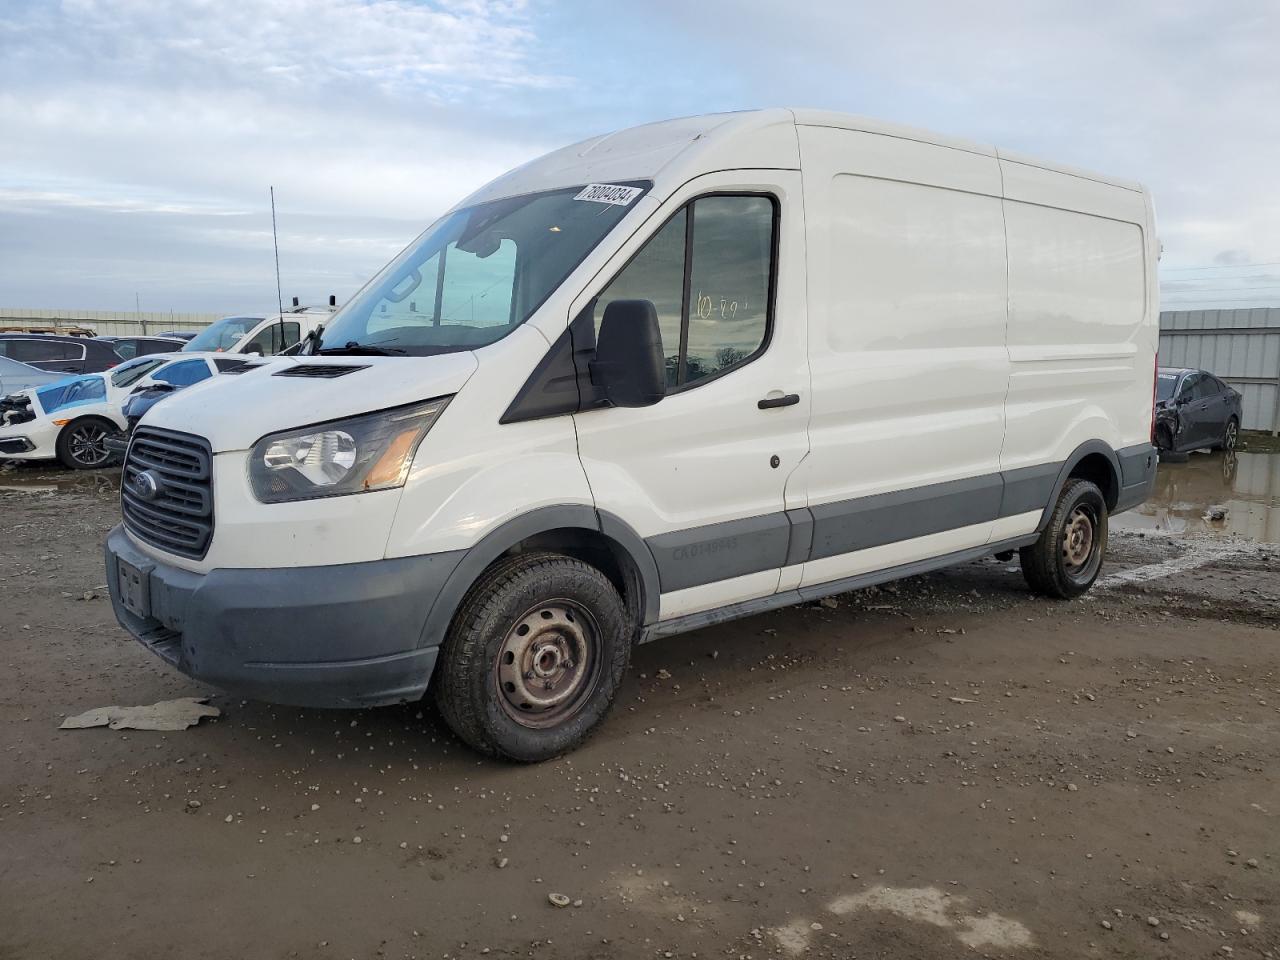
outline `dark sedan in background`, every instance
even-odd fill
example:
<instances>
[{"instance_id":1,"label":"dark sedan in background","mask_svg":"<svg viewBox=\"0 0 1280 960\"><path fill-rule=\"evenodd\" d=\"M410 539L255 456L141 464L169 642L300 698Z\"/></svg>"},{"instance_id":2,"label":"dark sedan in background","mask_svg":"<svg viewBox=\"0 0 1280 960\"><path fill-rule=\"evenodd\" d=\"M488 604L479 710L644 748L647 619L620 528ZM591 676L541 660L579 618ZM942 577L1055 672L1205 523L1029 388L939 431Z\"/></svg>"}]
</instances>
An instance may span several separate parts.
<instances>
[{"instance_id":1,"label":"dark sedan in background","mask_svg":"<svg viewBox=\"0 0 1280 960\"><path fill-rule=\"evenodd\" d=\"M0 355L28 364L45 372L68 374L97 373L111 368L122 362L122 357L115 352L110 343L86 337L17 333L0 333Z\"/></svg>"},{"instance_id":2,"label":"dark sedan in background","mask_svg":"<svg viewBox=\"0 0 1280 960\"><path fill-rule=\"evenodd\" d=\"M1241 421L1241 394L1205 370L1158 368L1156 383L1156 438L1159 449L1176 452L1185 452L1204 449L1235 449Z\"/></svg>"}]
</instances>

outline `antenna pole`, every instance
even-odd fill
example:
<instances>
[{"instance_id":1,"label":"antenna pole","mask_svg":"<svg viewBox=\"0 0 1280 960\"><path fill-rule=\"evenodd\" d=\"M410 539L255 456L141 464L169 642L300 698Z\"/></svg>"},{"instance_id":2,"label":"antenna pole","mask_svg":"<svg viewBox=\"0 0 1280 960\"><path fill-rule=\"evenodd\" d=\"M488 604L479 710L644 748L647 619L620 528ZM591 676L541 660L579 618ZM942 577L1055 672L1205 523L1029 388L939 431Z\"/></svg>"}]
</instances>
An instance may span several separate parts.
<instances>
[{"instance_id":1,"label":"antenna pole","mask_svg":"<svg viewBox=\"0 0 1280 960\"><path fill-rule=\"evenodd\" d=\"M285 331L283 313L283 304L279 262L278 241L274 195L274 187L270 186L271 209L272 213L273 239L277 285L279 334L280 349L284 348Z\"/></svg>"}]
</instances>

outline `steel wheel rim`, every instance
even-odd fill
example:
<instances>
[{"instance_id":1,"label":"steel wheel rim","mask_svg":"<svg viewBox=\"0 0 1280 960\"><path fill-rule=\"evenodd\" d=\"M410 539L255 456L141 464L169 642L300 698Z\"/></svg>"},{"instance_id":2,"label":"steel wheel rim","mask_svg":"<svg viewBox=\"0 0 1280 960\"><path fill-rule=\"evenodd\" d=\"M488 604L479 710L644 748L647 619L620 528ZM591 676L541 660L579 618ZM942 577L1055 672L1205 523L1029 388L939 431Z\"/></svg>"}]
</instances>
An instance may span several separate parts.
<instances>
[{"instance_id":1,"label":"steel wheel rim","mask_svg":"<svg viewBox=\"0 0 1280 960\"><path fill-rule=\"evenodd\" d=\"M96 466L105 462L109 455L104 443L107 433L104 429L92 424L85 424L75 428L69 437L68 446L72 459L81 464L88 466Z\"/></svg>"},{"instance_id":2,"label":"steel wheel rim","mask_svg":"<svg viewBox=\"0 0 1280 960\"><path fill-rule=\"evenodd\" d=\"M1062 534L1062 561L1069 575L1077 576L1087 568L1096 550L1098 542L1098 516L1083 503L1072 510Z\"/></svg>"},{"instance_id":3,"label":"steel wheel rim","mask_svg":"<svg viewBox=\"0 0 1280 960\"><path fill-rule=\"evenodd\" d=\"M532 607L516 620L500 645L494 666L499 705L509 717L522 726L538 730L556 726L578 713L595 688L599 670L599 631L594 618L586 608L572 600L554 599Z\"/></svg>"},{"instance_id":4,"label":"steel wheel rim","mask_svg":"<svg viewBox=\"0 0 1280 960\"><path fill-rule=\"evenodd\" d=\"M1229 421L1227 425L1224 441L1224 447L1228 450L1233 450L1237 441L1238 428L1234 421Z\"/></svg>"}]
</instances>

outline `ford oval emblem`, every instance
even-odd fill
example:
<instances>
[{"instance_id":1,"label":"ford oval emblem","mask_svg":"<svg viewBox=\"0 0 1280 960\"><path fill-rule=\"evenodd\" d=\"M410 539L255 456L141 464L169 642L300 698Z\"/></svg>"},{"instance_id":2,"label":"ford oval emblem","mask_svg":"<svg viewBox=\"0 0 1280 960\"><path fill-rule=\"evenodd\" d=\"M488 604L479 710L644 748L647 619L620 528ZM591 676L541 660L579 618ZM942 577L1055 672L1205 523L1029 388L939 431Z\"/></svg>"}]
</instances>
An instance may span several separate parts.
<instances>
[{"instance_id":1,"label":"ford oval emblem","mask_svg":"<svg viewBox=\"0 0 1280 960\"><path fill-rule=\"evenodd\" d=\"M161 481L154 471L149 470L136 474L132 480L133 492L139 498L148 502L153 501L159 496L161 489Z\"/></svg>"}]
</instances>

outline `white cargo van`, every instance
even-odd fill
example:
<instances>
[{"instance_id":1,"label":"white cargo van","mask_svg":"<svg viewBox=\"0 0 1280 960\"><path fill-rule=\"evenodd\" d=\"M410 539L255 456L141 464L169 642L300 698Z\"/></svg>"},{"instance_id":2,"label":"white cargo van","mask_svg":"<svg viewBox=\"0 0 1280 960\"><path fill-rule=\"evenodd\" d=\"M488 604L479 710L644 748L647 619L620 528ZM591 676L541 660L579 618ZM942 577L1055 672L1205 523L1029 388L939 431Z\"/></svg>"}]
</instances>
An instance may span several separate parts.
<instances>
[{"instance_id":1,"label":"white cargo van","mask_svg":"<svg viewBox=\"0 0 1280 960\"><path fill-rule=\"evenodd\" d=\"M291 352L310 334L327 322L336 309L334 297L330 297L330 307L297 306L296 297L293 308L269 317L231 316L222 318L202 330L181 348L188 352L212 352L254 354L261 356L271 356Z\"/></svg>"},{"instance_id":2,"label":"white cargo van","mask_svg":"<svg viewBox=\"0 0 1280 960\"><path fill-rule=\"evenodd\" d=\"M633 644L982 556L1018 550L1030 586L1049 597L1071 598L1090 587L1104 558L1109 515L1143 501L1155 477L1151 433L1157 325L1155 228L1149 195L1140 186L917 130L826 112L778 109L653 123L564 148L492 181L435 223L334 316L302 357L278 359L253 376L197 385L155 408L135 431L123 471L123 523L107 539L108 578L120 623L179 670L242 695L301 705L356 707L416 699L429 689L456 733L479 750L524 761L549 757L576 746L608 712Z\"/></svg>"}]
</instances>

